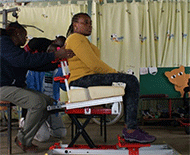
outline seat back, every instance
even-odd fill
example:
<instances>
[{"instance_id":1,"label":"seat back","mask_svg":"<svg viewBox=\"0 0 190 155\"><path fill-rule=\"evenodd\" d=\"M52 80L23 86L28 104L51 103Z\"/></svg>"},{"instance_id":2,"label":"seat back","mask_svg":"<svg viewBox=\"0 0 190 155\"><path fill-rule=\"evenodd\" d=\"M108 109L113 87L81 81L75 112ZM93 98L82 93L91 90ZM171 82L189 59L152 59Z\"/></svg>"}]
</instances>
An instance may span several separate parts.
<instances>
[{"instance_id":1,"label":"seat back","mask_svg":"<svg viewBox=\"0 0 190 155\"><path fill-rule=\"evenodd\" d=\"M69 88L68 79L70 75L70 71L68 65L66 58L65 60L60 62L62 70L63 76L66 78L64 80L66 88L67 93L68 93L70 89Z\"/></svg>"}]
</instances>

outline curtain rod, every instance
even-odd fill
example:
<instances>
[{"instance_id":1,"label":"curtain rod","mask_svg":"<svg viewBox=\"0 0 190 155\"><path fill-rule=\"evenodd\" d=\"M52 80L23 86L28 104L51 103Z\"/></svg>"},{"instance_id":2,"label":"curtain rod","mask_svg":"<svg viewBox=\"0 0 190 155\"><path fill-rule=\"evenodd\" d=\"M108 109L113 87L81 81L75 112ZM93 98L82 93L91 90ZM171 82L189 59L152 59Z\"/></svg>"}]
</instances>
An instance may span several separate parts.
<instances>
[{"instance_id":1,"label":"curtain rod","mask_svg":"<svg viewBox=\"0 0 190 155\"><path fill-rule=\"evenodd\" d=\"M0 4L3 3L22 3L37 2L56 2L60 1L61 2L68 3L68 1L75 2L80 1L91 2L94 0L1 0L0 3ZM107 2L105 3L124 2L129 2L134 1L138 2L142 2L145 0L96 0L99 1L101 3ZM161 0L164 1L177 1L175 2L180 1L187 1L185 0ZM161 1L159 0L149 0L152 1ZM189 2L190 2L190 0L186 0Z\"/></svg>"},{"instance_id":2,"label":"curtain rod","mask_svg":"<svg viewBox=\"0 0 190 155\"><path fill-rule=\"evenodd\" d=\"M64 2L73 1L75 2L80 1L93 1L91 0L1 0L0 3L9 3L10 2L15 3L19 3L32 2L47 2L60 1Z\"/></svg>"}]
</instances>

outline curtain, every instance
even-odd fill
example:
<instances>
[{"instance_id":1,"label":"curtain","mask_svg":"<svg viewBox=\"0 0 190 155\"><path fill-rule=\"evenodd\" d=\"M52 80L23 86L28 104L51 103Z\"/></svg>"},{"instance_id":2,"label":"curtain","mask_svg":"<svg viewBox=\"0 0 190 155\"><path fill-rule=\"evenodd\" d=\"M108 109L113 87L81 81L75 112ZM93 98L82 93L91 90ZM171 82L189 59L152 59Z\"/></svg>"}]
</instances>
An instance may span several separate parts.
<instances>
[{"instance_id":1,"label":"curtain","mask_svg":"<svg viewBox=\"0 0 190 155\"><path fill-rule=\"evenodd\" d=\"M139 74L139 67L176 67L181 65L190 66L190 45L190 34L189 36L190 28L189 24L190 22L190 2L187 0L179 0L175 1L171 0L165 0L153 1L145 0L141 2L118 2L114 0L113 3L109 3L105 0L100 3L99 0L93 0L92 3L91 13L93 28L91 41L101 49L101 58L109 65L117 70L127 72L132 70L138 78ZM27 29L29 36L47 37L54 40L56 34L66 35L67 30L71 21L72 15L79 12L87 12L88 6L84 3L79 4L58 4L53 6L49 5L45 7L41 5L35 6L21 6L20 9L18 21L23 24L33 25L43 30L43 33L36 29L29 27ZM15 21L11 14L9 14L8 20Z\"/></svg>"},{"instance_id":2,"label":"curtain","mask_svg":"<svg viewBox=\"0 0 190 155\"><path fill-rule=\"evenodd\" d=\"M117 2L111 3L105 3L101 5L97 2L92 4L99 10L93 11L92 18L92 22L95 22L97 26L100 22L100 30L95 30L99 33L97 40L97 44L101 51L101 56L102 60L112 67L119 71L123 71L127 72L128 70L132 70L138 78L139 73L140 59L140 54L141 44L139 38L139 33L140 27L139 29L138 5L135 5L135 3L128 3L124 2L116 3ZM98 16L97 23L94 19L93 16ZM93 38L94 33L91 37Z\"/></svg>"},{"instance_id":3,"label":"curtain","mask_svg":"<svg viewBox=\"0 0 190 155\"><path fill-rule=\"evenodd\" d=\"M105 0L100 5L99 1L94 0L92 4L92 15L93 27L92 42L100 47L102 60L117 70L128 72L129 70L133 70L136 76L139 77L139 67L174 67L182 65L186 66L190 66L190 46L190 34L189 36L190 28L189 24L190 22L190 3L186 0L177 0L179 1L165 0L153 1L145 0L141 2L136 2L134 1L130 3L126 2L119 2L113 1L113 3L109 3Z\"/></svg>"},{"instance_id":4,"label":"curtain","mask_svg":"<svg viewBox=\"0 0 190 155\"><path fill-rule=\"evenodd\" d=\"M190 39L190 34L189 36L190 29L189 22L190 22L189 18L189 14L190 4L187 0L170 1L166 0L167 1L155 1L145 2L144 5L145 5L144 10L143 24L142 31L145 38L146 36L146 40L143 40L142 48L141 53L141 66L145 66L148 67L152 66L163 67L177 67L181 65L188 66L190 65L190 57L188 50L189 48L188 43ZM146 31L145 29L146 26Z\"/></svg>"},{"instance_id":5,"label":"curtain","mask_svg":"<svg viewBox=\"0 0 190 155\"><path fill-rule=\"evenodd\" d=\"M32 25L44 31L44 33L43 33L35 28L31 27L27 27L27 31L29 36L34 37L46 37L50 39L55 39L56 34L57 35L63 35L65 36L71 22L72 16L77 13L82 12L87 12L87 4L81 4L83 5L75 4L66 4L60 5L62 4L54 5L43 6L39 5L41 4L40 2L38 6L28 5L30 6L17 6L20 10L18 14L19 18L18 17L18 22L22 24L28 25ZM11 14L12 13L8 14L8 19L11 21L15 21L15 18L11 16L13 15Z\"/></svg>"},{"instance_id":6,"label":"curtain","mask_svg":"<svg viewBox=\"0 0 190 155\"><path fill-rule=\"evenodd\" d=\"M43 33L37 29L32 27L27 27L28 36L31 37L45 37L51 39L55 39L56 34L57 35L61 35L66 36L67 31L71 22L72 16L77 13L82 12L86 12L87 14L88 8L88 7L86 3L76 4L69 4L59 5L61 4L51 6L50 4L46 6L41 6L44 4L40 3L38 4L40 5L18 6L20 7L16 6L20 10L18 16L19 14L18 22L22 24L28 25L32 25L44 31L44 33ZM65 92L60 89L60 101L68 101L67 96L66 92ZM15 19L16 18L12 17L12 13L11 13L9 14L8 15L8 20L13 21L14 23ZM2 20L2 16L0 16L0 21Z\"/></svg>"}]
</instances>

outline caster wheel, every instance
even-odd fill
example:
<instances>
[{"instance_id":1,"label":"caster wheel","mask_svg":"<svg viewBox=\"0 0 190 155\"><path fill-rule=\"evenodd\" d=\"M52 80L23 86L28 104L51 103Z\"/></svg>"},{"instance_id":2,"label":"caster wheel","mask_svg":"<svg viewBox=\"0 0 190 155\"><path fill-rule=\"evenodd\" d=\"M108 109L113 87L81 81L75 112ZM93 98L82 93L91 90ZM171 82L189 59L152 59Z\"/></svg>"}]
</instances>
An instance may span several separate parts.
<instances>
[{"instance_id":1,"label":"caster wheel","mask_svg":"<svg viewBox=\"0 0 190 155\"><path fill-rule=\"evenodd\" d=\"M119 102L119 107L118 107L120 112L121 113L119 113L116 115L106 115L106 125L112 125L119 121L123 115L124 113L124 109L123 111L124 107L123 102ZM100 125L100 119L98 118L92 118L92 119L96 124ZM109 106L112 106L112 104L106 105L107 108L112 108Z\"/></svg>"}]
</instances>

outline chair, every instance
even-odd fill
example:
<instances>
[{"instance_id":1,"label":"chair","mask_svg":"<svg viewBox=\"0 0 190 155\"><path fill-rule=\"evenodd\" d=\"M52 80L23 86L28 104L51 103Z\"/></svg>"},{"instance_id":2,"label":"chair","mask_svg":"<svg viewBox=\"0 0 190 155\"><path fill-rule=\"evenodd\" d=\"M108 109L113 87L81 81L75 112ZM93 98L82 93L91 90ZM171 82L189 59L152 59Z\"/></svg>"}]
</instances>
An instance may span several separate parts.
<instances>
[{"instance_id":1,"label":"chair","mask_svg":"<svg viewBox=\"0 0 190 155\"><path fill-rule=\"evenodd\" d=\"M69 101L65 104L67 105L59 106L59 108L66 108L65 113L68 114L72 121L76 126L78 130L71 142L71 143L67 146L72 147L80 135L82 135L85 140L90 148L92 148L96 147L87 133L84 128L85 128L92 118L102 115L105 116L108 114L117 114L119 110L118 107L118 102L122 102L122 97L124 94L124 88L120 86L96 86L85 88L73 87L75 88L69 88L68 82L69 74L69 68L67 64L67 61L65 59L62 61L60 61L63 74L63 76L54 78L54 81L65 83L68 97ZM112 109L100 109L92 108L95 106L104 105L107 104L113 104ZM82 125L78 119L79 114L81 117L81 115L85 117L86 119L85 121ZM106 121L104 118L104 123L106 126Z\"/></svg>"},{"instance_id":2,"label":"chair","mask_svg":"<svg viewBox=\"0 0 190 155\"><path fill-rule=\"evenodd\" d=\"M12 108L13 104L11 102L7 101L0 101L0 110L7 110L8 122L8 135L7 139L8 137L7 141L8 151L8 155L10 155L12 152L12 131L11 133L12 129L11 122L12 116L11 111L12 113Z\"/></svg>"}]
</instances>

